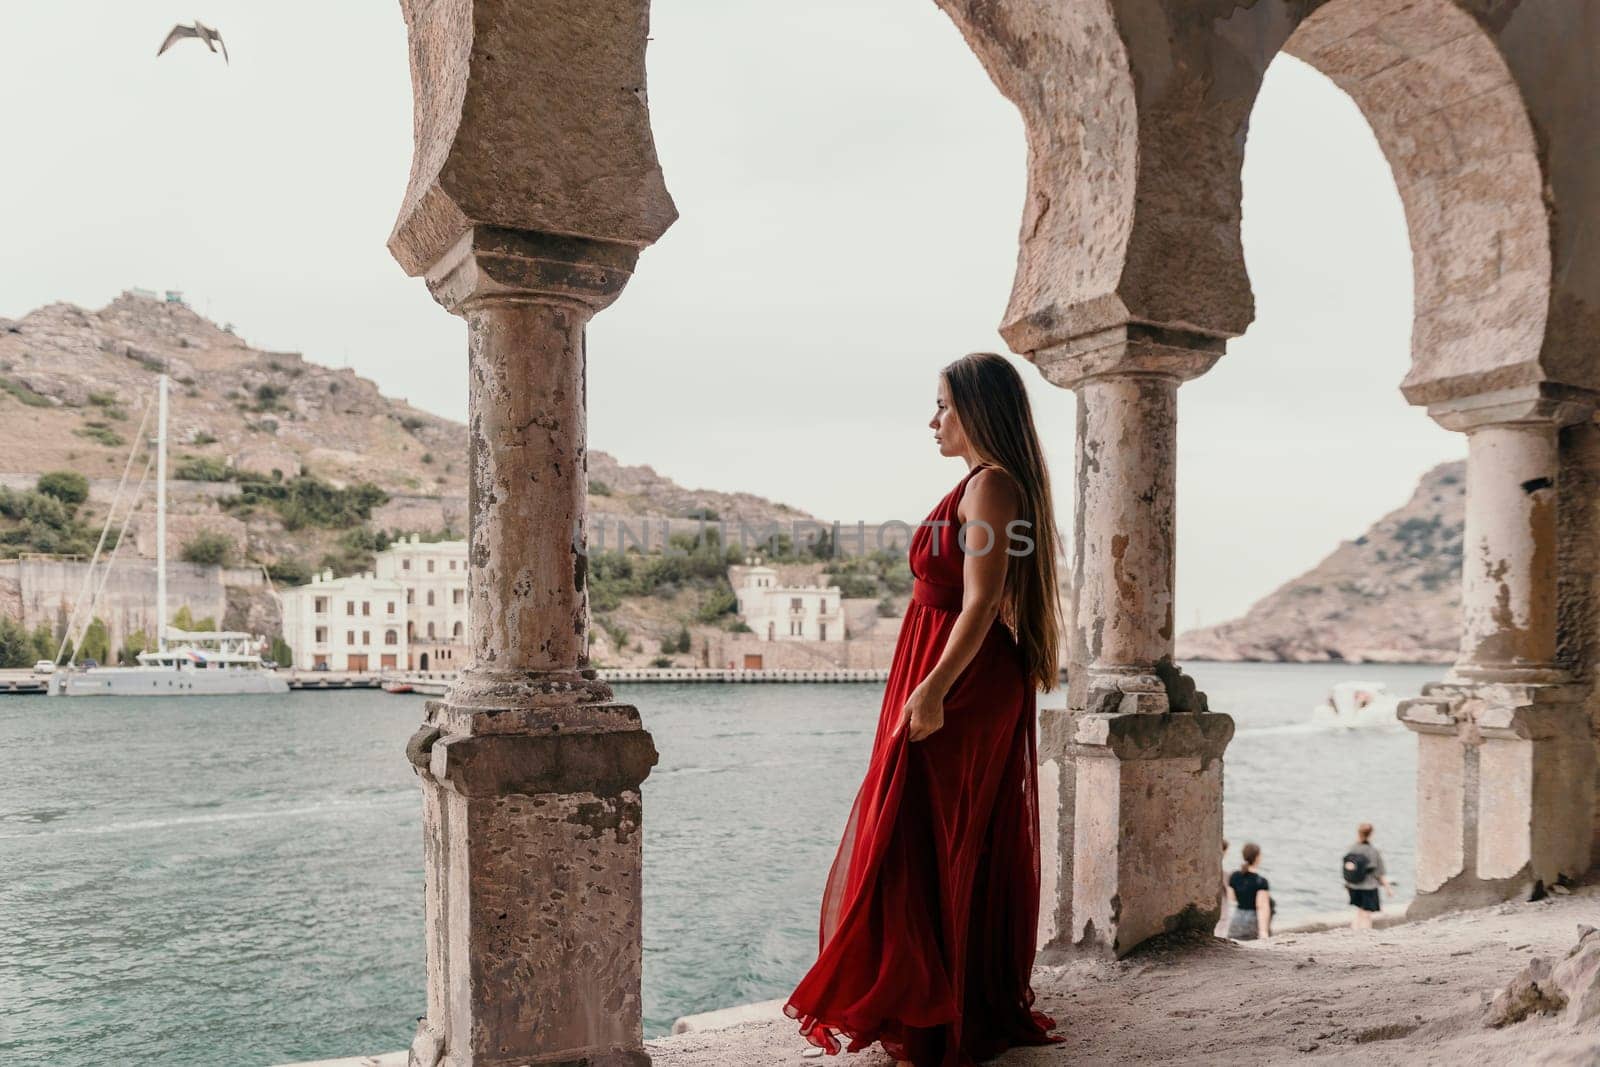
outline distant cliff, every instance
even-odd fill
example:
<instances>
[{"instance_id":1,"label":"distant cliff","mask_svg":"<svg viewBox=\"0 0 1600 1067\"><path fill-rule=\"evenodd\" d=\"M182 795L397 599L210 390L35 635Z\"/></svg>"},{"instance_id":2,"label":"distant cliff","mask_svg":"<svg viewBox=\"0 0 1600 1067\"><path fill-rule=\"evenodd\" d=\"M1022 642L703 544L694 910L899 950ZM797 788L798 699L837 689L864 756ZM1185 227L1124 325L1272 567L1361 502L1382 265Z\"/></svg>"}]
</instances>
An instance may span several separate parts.
<instances>
[{"instance_id":1,"label":"distant cliff","mask_svg":"<svg viewBox=\"0 0 1600 1067\"><path fill-rule=\"evenodd\" d=\"M1443 464L1427 473L1408 503L1381 519L1357 540L1345 542L1311 571L1292 580L1255 604L1242 618L1179 636L1177 658L1234 661L1451 662L1457 649L1465 483L1464 462Z\"/></svg>"}]
</instances>

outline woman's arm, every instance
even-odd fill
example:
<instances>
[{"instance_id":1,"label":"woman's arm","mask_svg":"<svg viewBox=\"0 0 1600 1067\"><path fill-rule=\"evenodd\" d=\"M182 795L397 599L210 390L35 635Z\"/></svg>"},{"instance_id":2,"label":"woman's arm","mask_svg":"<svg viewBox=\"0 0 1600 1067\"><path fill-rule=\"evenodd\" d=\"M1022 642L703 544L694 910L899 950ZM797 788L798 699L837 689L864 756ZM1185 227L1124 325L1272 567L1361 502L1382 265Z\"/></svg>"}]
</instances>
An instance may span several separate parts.
<instances>
[{"instance_id":1,"label":"woman's arm","mask_svg":"<svg viewBox=\"0 0 1600 1067\"><path fill-rule=\"evenodd\" d=\"M1270 938L1272 910L1273 906L1269 891L1263 889L1257 892L1256 906L1258 915L1258 932L1260 938Z\"/></svg>"},{"instance_id":2,"label":"woman's arm","mask_svg":"<svg viewBox=\"0 0 1600 1067\"><path fill-rule=\"evenodd\" d=\"M1008 524L1021 516L1022 498L1010 478L981 471L970 480L956 514L961 523L973 523L966 533L967 550L963 555L963 598L961 610L938 661L925 679L913 691L904 708L904 721L909 724L911 742L922 740L943 726L943 700L958 677L972 660L992 624L1002 600L1009 557L1003 536Z\"/></svg>"}]
</instances>

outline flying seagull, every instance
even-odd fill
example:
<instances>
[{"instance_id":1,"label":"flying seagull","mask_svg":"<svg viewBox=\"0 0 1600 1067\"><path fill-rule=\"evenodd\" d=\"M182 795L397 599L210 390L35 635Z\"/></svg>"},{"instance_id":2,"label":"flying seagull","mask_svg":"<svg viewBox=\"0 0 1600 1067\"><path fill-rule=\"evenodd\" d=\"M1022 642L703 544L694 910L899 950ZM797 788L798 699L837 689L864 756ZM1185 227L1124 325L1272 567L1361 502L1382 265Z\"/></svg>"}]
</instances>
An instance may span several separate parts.
<instances>
[{"instance_id":1,"label":"flying seagull","mask_svg":"<svg viewBox=\"0 0 1600 1067\"><path fill-rule=\"evenodd\" d=\"M158 51L158 56L163 53L177 41L186 38L197 38L214 54L217 50L216 46L220 46L226 64L229 60L226 46L219 32L203 24L197 19L193 25L177 25L172 28Z\"/></svg>"}]
</instances>

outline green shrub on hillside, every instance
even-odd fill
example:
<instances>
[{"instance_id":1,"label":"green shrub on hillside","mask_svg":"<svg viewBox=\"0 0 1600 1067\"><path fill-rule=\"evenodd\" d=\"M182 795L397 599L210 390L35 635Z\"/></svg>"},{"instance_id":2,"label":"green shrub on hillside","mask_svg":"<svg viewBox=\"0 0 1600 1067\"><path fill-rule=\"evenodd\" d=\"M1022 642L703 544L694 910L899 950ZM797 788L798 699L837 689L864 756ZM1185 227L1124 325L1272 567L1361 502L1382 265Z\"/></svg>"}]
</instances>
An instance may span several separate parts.
<instances>
[{"instance_id":1,"label":"green shrub on hillside","mask_svg":"<svg viewBox=\"0 0 1600 1067\"><path fill-rule=\"evenodd\" d=\"M227 565L233 554L234 544L231 538L218 532L203 530L198 533L183 546L181 556L184 561L204 565Z\"/></svg>"},{"instance_id":2,"label":"green shrub on hillside","mask_svg":"<svg viewBox=\"0 0 1600 1067\"><path fill-rule=\"evenodd\" d=\"M120 406L119 399L115 393L101 392L90 392L87 398L90 405L104 410L108 416L119 421L126 421L128 416L125 410Z\"/></svg>"},{"instance_id":3,"label":"green shrub on hillside","mask_svg":"<svg viewBox=\"0 0 1600 1067\"><path fill-rule=\"evenodd\" d=\"M369 530L364 527L354 527L343 532L338 539L336 550L325 554L319 564L319 569L331 569L337 577L372 571L374 564L374 555L386 548L398 537L381 530Z\"/></svg>"},{"instance_id":4,"label":"green shrub on hillside","mask_svg":"<svg viewBox=\"0 0 1600 1067\"><path fill-rule=\"evenodd\" d=\"M286 392L285 387L270 383L263 383L254 390L255 402L251 409L257 412L269 412L283 410L284 406L281 402Z\"/></svg>"},{"instance_id":5,"label":"green shrub on hillside","mask_svg":"<svg viewBox=\"0 0 1600 1067\"><path fill-rule=\"evenodd\" d=\"M222 500L222 506L227 510L247 513L260 508L271 510L278 515L286 529L291 531L309 527L344 529L362 526L370 517L372 510L388 501L388 494L375 484L364 482L342 489L311 475L304 474L280 483L252 480L240 482L240 494Z\"/></svg>"},{"instance_id":6,"label":"green shrub on hillside","mask_svg":"<svg viewBox=\"0 0 1600 1067\"><path fill-rule=\"evenodd\" d=\"M118 447L126 444L125 439L106 422L99 420L86 420L82 425L73 430L74 434L94 441L100 444L110 447Z\"/></svg>"},{"instance_id":7,"label":"green shrub on hillside","mask_svg":"<svg viewBox=\"0 0 1600 1067\"><path fill-rule=\"evenodd\" d=\"M0 390L16 399L27 406L40 407L46 407L55 406L51 399L34 391L23 383L6 378L0 378Z\"/></svg>"},{"instance_id":8,"label":"green shrub on hillside","mask_svg":"<svg viewBox=\"0 0 1600 1067\"><path fill-rule=\"evenodd\" d=\"M172 475L174 479L208 482L225 482L235 479L235 471L223 458L207 456L185 456L173 468Z\"/></svg>"},{"instance_id":9,"label":"green shrub on hillside","mask_svg":"<svg viewBox=\"0 0 1600 1067\"><path fill-rule=\"evenodd\" d=\"M710 590L705 596L696 612L696 621L713 624L722 623L734 616L737 606L737 599L731 586L724 577L720 585Z\"/></svg>"},{"instance_id":10,"label":"green shrub on hillside","mask_svg":"<svg viewBox=\"0 0 1600 1067\"><path fill-rule=\"evenodd\" d=\"M74 471L59 470L45 473L40 476L36 484L36 491L51 497L72 508L82 504L89 498L89 483L85 476Z\"/></svg>"},{"instance_id":11,"label":"green shrub on hillside","mask_svg":"<svg viewBox=\"0 0 1600 1067\"><path fill-rule=\"evenodd\" d=\"M267 574L272 581L279 585L290 586L306 584L311 580L313 573L311 566L299 560L291 559L284 559L266 565Z\"/></svg>"},{"instance_id":12,"label":"green shrub on hillside","mask_svg":"<svg viewBox=\"0 0 1600 1067\"><path fill-rule=\"evenodd\" d=\"M80 476L65 472L52 472L52 475L69 475L63 478L41 477L41 484L50 486L50 493L37 490L19 492L0 486L0 521L0 539L0 557L13 558L25 552L70 555L89 555L93 550L98 533L78 519L78 503L65 502L53 493L64 493L69 499L77 496ZM107 539L107 549L115 544L116 537L114 533ZM87 482L81 482L82 495L87 496Z\"/></svg>"}]
</instances>

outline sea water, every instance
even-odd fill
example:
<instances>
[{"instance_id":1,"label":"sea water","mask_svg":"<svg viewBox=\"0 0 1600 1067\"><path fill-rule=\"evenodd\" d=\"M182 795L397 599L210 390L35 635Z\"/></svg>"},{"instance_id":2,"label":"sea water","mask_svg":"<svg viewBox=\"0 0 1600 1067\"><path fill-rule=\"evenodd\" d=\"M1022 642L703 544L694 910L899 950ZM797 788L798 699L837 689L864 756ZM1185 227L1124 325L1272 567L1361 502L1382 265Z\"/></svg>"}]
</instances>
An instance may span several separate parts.
<instances>
[{"instance_id":1,"label":"sea water","mask_svg":"<svg viewBox=\"0 0 1600 1067\"><path fill-rule=\"evenodd\" d=\"M6 767L0 774L0 1063L24 1065L265 1065L404 1048L424 1007L420 795L402 746L423 715L422 699L354 690L212 700L0 698ZM814 955L820 887L866 762L883 688L873 684L719 685L667 684L618 688L618 697L638 705L662 755L645 786L644 1016L647 1036L663 1034L676 1016L785 995ZM1285 923L1344 905L1336 867L1358 821L1371 820L1402 894L1410 890L1415 814L1415 739L1405 731L1341 732L1311 724L1311 709L1337 680L1374 679L1407 696L1441 668L1197 664L1192 670L1214 709L1234 715L1239 730L1226 755L1226 831L1235 844L1256 840Z\"/></svg>"}]
</instances>

